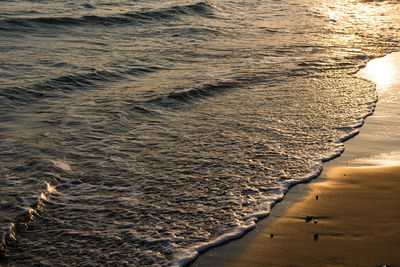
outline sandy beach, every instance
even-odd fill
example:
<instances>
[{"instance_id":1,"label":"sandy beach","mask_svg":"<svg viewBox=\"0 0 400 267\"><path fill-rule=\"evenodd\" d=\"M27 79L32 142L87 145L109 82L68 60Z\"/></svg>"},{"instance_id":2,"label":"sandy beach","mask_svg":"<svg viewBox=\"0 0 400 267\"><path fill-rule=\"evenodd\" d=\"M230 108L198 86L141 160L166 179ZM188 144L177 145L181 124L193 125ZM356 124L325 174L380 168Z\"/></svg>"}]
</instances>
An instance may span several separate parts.
<instances>
[{"instance_id":1,"label":"sandy beach","mask_svg":"<svg viewBox=\"0 0 400 267\"><path fill-rule=\"evenodd\" d=\"M400 53L393 53L383 58L375 59L369 62L366 68L356 75L376 82L379 99L374 115L368 118L359 135L345 143L346 150L342 156L325 164L323 173L311 183L298 185L292 188L284 200L276 205L268 218L260 221L255 229L240 239L210 250L200 256L193 266L336 266L400 266L400 215L397 211L400 207L400 142L398 134L400 127L400 109L398 105L400 86Z\"/></svg>"}]
</instances>

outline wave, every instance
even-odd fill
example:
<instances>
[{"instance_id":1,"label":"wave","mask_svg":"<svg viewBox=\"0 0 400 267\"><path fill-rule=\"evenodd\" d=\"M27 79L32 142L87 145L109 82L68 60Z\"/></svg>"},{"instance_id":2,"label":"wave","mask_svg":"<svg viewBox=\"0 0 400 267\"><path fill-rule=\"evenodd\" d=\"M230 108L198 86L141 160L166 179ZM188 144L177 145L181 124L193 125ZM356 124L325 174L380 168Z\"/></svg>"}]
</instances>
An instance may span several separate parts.
<instances>
[{"instance_id":1,"label":"wave","mask_svg":"<svg viewBox=\"0 0 400 267\"><path fill-rule=\"evenodd\" d=\"M45 182L46 186L46 190L42 192L35 202L22 214L15 218L14 222L10 223L7 228L2 230L2 233L0 241L0 259L7 256L7 252L11 246L15 243L18 233L26 230L35 218L38 217L43 210L47 201L51 194L55 193L56 191L55 187L54 187L47 182Z\"/></svg>"},{"instance_id":2,"label":"wave","mask_svg":"<svg viewBox=\"0 0 400 267\"><path fill-rule=\"evenodd\" d=\"M240 82L220 82L216 84L208 84L201 87L179 92L173 92L166 95L149 100L147 103L159 104L164 105L170 105L179 102L186 102L212 96L217 93L221 93L226 91L232 89L236 88L240 86Z\"/></svg>"},{"instance_id":3,"label":"wave","mask_svg":"<svg viewBox=\"0 0 400 267\"><path fill-rule=\"evenodd\" d=\"M195 4L180 6L174 6L157 10L131 13L130 12L109 16L87 15L76 18L72 17L48 17L26 18L12 18L0 20L0 31L14 31L19 29L21 30L29 28L33 29L43 27L83 26L107 26L141 24L149 23L157 21L176 19L180 16L194 16L213 17L213 5L208 2L200 2Z\"/></svg>"},{"instance_id":4,"label":"wave","mask_svg":"<svg viewBox=\"0 0 400 267\"><path fill-rule=\"evenodd\" d=\"M29 86L23 87L24 86L7 88L0 90L0 102L17 102L20 104L28 103L38 99L61 97L65 97L65 92L74 92L72 91L94 88L100 83L112 82L124 79L128 76L146 75L144 74L155 72L161 69L160 67L150 66L140 66L127 69L122 72L116 72L101 70L96 70L92 72L81 74L74 74L66 75L51 79L46 80Z\"/></svg>"},{"instance_id":5,"label":"wave","mask_svg":"<svg viewBox=\"0 0 400 267\"><path fill-rule=\"evenodd\" d=\"M111 81L122 77L119 74L107 71L94 71L94 72L83 74L75 74L67 75L47 80L30 86L26 86L6 88L0 91L0 97L7 98L5 99L18 102L21 104L32 101L36 99L49 98L60 96L67 91L73 91L93 86L97 82Z\"/></svg>"}]
</instances>

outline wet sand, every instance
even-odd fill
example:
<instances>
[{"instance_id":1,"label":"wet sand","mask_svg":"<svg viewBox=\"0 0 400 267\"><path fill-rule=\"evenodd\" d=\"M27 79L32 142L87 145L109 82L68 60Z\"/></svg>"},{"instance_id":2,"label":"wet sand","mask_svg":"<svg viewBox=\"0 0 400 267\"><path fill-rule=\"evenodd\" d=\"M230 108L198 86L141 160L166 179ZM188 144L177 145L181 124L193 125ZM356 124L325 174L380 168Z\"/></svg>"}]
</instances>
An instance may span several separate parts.
<instances>
[{"instance_id":1,"label":"wet sand","mask_svg":"<svg viewBox=\"0 0 400 267\"><path fill-rule=\"evenodd\" d=\"M400 166L391 167L367 167L363 168L343 167L330 168L324 182L311 185L312 190L302 201L288 209L284 215L260 232L250 245L230 263L228 261L228 266L319 266L329 265L366 266L399 265L400 261L400 214L398 210L400 206Z\"/></svg>"},{"instance_id":2,"label":"wet sand","mask_svg":"<svg viewBox=\"0 0 400 267\"><path fill-rule=\"evenodd\" d=\"M345 143L346 152L342 156L324 165L324 172L311 183L298 185L291 189L285 199L274 207L269 217L259 222L254 230L238 240L210 250L202 255L191 265L196 266L360 266L400 266L400 258L400 117L400 53L394 53L384 58L371 61L360 75L376 82L379 99L374 115L368 118L359 135ZM384 80L378 75L380 71L390 79Z\"/></svg>"}]
</instances>

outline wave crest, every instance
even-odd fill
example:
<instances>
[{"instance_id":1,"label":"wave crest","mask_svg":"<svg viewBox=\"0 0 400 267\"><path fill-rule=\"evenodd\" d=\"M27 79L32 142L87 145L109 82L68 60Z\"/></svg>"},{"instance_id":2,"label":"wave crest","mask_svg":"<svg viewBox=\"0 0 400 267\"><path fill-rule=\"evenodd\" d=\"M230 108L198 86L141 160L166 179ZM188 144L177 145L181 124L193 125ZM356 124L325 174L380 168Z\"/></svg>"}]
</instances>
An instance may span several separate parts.
<instances>
[{"instance_id":1,"label":"wave crest","mask_svg":"<svg viewBox=\"0 0 400 267\"><path fill-rule=\"evenodd\" d=\"M45 181L46 190L42 192L35 202L28 208L27 208L25 212L17 217L14 222L10 223L6 229L3 229L3 232L1 236L0 245L0 259L6 256L9 249L15 242L17 240L17 236L18 232L26 230L34 219L40 215L44 208L47 201L51 194L57 192L55 188L49 183Z\"/></svg>"},{"instance_id":2,"label":"wave crest","mask_svg":"<svg viewBox=\"0 0 400 267\"><path fill-rule=\"evenodd\" d=\"M95 26L108 26L123 25L142 24L165 20L170 20L177 19L181 16L197 16L212 17L214 6L208 2L200 2L195 4L178 6L143 12L125 13L107 16L89 15L85 15L77 18L71 17L47 17L25 18L16 18L0 20L0 31L14 31L20 29L36 29L42 27L54 27L77 26L86 26L90 25Z\"/></svg>"}]
</instances>

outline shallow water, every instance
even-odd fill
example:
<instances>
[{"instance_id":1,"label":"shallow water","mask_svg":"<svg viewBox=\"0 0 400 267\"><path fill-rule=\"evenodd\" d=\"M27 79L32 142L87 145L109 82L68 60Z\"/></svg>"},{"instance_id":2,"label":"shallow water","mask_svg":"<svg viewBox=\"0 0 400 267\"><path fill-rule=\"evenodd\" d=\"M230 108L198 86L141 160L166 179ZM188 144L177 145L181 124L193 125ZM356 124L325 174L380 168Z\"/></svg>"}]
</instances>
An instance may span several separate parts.
<instances>
[{"instance_id":1,"label":"shallow water","mask_svg":"<svg viewBox=\"0 0 400 267\"><path fill-rule=\"evenodd\" d=\"M321 162L339 155L343 149L342 141L356 134L365 117L372 113L377 96L373 85L351 75L369 59L399 49L399 2L319 1L302 1L298 0L233 2L165 1L22 1L15 0L0 3L0 186L0 224L3 231L2 249L4 256L1 263L7 266L45 265L54 266L89 265L163 265L184 264L204 248L240 234L252 227L256 218L267 215L272 204L283 196L290 185L316 176L321 171Z\"/></svg>"}]
</instances>

